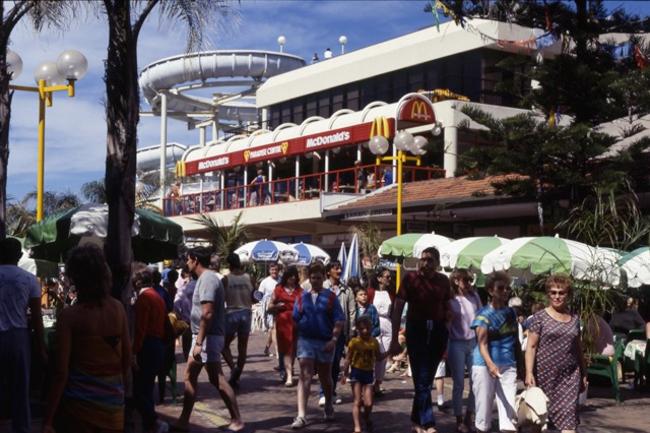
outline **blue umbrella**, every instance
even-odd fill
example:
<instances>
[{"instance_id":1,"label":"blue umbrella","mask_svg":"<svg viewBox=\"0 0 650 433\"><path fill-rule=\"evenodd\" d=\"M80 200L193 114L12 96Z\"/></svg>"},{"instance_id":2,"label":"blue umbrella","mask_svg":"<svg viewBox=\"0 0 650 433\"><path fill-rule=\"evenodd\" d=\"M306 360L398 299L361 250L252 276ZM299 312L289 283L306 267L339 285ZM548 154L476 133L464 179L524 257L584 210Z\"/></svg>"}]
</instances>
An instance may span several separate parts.
<instances>
[{"instance_id":1,"label":"blue umbrella","mask_svg":"<svg viewBox=\"0 0 650 433\"><path fill-rule=\"evenodd\" d=\"M337 258L337 259L341 264L341 269L345 269L346 264L347 260L347 254L344 242L342 242L341 245Z\"/></svg>"},{"instance_id":2,"label":"blue umbrella","mask_svg":"<svg viewBox=\"0 0 650 433\"><path fill-rule=\"evenodd\" d=\"M346 263L342 277L341 277L343 281L348 281L351 277L355 277L360 278L360 259L359 252L358 235L354 234L347 257Z\"/></svg>"},{"instance_id":3,"label":"blue umbrella","mask_svg":"<svg viewBox=\"0 0 650 433\"><path fill-rule=\"evenodd\" d=\"M298 257L298 251L289 245L278 241L270 241L265 239L258 241L250 242L238 248L235 253L239 255L242 262L254 261L255 262L276 262L279 260L286 263L291 263L296 261Z\"/></svg>"},{"instance_id":4,"label":"blue umbrella","mask_svg":"<svg viewBox=\"0 0 650 433\"><path fill-rule=\"evenodd\" d=\"M309 265L315 261L319 261L326 265L329 261L331 257L325 251L320 248L316 246L311 244L306 244L301 242L296 244L290 245L297 250L298 254L298 258L295 264L301 266L305 266Z\"/></svg>"}]
</instances>

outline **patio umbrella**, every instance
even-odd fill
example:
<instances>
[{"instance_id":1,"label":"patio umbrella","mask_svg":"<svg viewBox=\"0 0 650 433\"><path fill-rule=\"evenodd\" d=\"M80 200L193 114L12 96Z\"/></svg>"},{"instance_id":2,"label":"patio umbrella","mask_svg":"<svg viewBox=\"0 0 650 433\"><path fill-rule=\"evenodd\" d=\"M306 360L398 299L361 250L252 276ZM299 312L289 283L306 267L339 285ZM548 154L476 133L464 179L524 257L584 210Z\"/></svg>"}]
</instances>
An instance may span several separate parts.
<instances>
[{"instance_id":1,"label":"patio umbrella","mask_svg":"<svg viewBox=\"0 0 650 433\"><path fill-rule=\"evenodd\" d=\"M347 260L347 254L344 241L343 243L342 241L341 245L337 258L337 259L341 264L342 269L345 269L346 264Z\"/></svg>"},{"instance_id":2,"label":"patio umbrella","mask_svg":"<svg viewBox=\"0 0 650 433\"><path fill-rule=\"evenodd\" d=\"M239 255L241 260L245 263L249 261L258 262L274 262L281 261L284 263L294 263L298 258L299 254L297 250L291 246L282 242L265 239L251 242L249 242L233 251Z\"/></svg>"},{"instance_id":3,"label":"patio umbrella","mask_svg":"<svg viewBox=\"0 0 650 433\"><path fill-rule=\"evenodd\" d=\"M29 251L24 248L24 243L25 239L12 236L7 236L18 240L21 244L22 248L22 255L18 263L18 267L29 272L34 275L41 278L52 277L57 277L59 273L58 263L39 259L34 259L29 256Z\"/></svg>"},{"instance_id":4,"label":"patio umbrella","mask_svg":"<svg viewBox=\"0 0 650 433\"><path fill-rule=\"evenodd\" d=\"M329 262L330 258L329 254L327 253L319 247L311 244L306 244L301 242L299 243L290 245L298 252L298 257L295 264L301 266L307 266L315 261L319 261L326 265Z\"/></svg>"},{"instance_id":5,"label":"patio umbrella","mask_svg":"<svg viewBox=\"0 0 650 433\"><path fill-rule=\"evenodd\" d=\"M456 268L476 270L480 270L482 258L491 251L509 241L508 239L502 238L495 236L489 237L470 237L456 240L440 247L441 266L447 268Z\"/></svg>"},{"instance_id":6,"label":"patio umbrella","mask_svg":"<svg viewBox=\"0 0 650 433\"><path fill-rule=\"evenodd\" d=\"M481 271L485 274L503 270L508 270L514 275L526 277L548 273L564 273L569 274L578 279L602 281L611 285L618 285L620 277L620 272L616 264L618 257L615 251L602 248L596 248L573 240L563 239L558 236L552 237L524 237L515 239L497 248L485 255L481 263Z\"/></svg>"},{"instance_id":7,"label":"patio umbrella","mask_svg":"<svg viewBox=\"0 0 650 433\"><path fill-rule=\"evenodd\" d=\"M351 242L349 251L347 255L347 259L345 267L341 278L344 282L349 280L352 276L353 277L361 278L360 267L360 259L359 250L358 235L355 233Z\"/></svg>"},{"instance_id":8,"label":"patio umbrella","mask_svg":"<svg viewBox=\"0 0 650 433\"><path fill-rule=\"evenodd\" d=\"M429 247L434 247L440 250L442 246L449 244L453 239L444 236L438 235L433 232L428 234L418 233L411 233L393 237L388 239L381 244L379 251L380 257L386 257L405 258L410 257L419 258L423 250Z\"/></svg>"},{"instance_id":9,"label":"patio umbrella","mask_svg":"<svg viewBox=\"0 0 650 433\"><path fill-rule=\"evenodd\" d=\"M63 262L68 251L80 243L90 242L103 244L107 234L108 222L108 206L104 204L86 204L49 217L30 227L27 232L25 243L25 248L30 248L32 258L49 260L55 262ZM166 259L172 259L177 257L178 246L183 243L183 231L181 226L154 212L144 209L136 209L134 222L132 228L132 246L135 260L147 262L156 262Z\"/></svg>"},{"instance_id":10,"label":"patio umbrella","mask_svg":"<svg viewBox=\"0 0 650 433\"><path fill-rule=\"evenodd\" d=\"M650 247L642 247L622 256L619 260L618 264L625 273L627 278L627 283L629 287L639 287L642 285L650 285Z\"/></svg>"}]
</instances>

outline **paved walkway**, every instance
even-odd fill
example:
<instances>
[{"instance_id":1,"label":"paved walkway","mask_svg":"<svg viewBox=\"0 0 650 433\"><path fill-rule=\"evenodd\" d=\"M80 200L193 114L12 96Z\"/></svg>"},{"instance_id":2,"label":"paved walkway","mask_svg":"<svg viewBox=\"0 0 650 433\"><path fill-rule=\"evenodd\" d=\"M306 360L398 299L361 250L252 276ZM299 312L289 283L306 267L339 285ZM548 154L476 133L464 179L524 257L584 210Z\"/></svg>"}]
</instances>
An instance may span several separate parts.
<instances>
[{"instance_id":1,"label":"paved walkway","mask_svg":"<svg viewBox=\"0 0 650 433\"><path fill-rule=\"evenodd\" d=\"M262 355L265 338L258 333L251 336L249 361L242 377L238 400L247 427L244 432L265 432L284 433L292 431L289 426L296 413L296 387L285 388L273 368L277 363L277 358L269 358ZM591 387L587 406L581 413L582 426L579 433L650 433L650 423L648 415L650 408L650 393L641 393L627 389L623 390L624 403L617 406L608 388ZM376 400L373 415L376 433L410 432L410 414L412 391L410 378L401 377L397 374L388 374L384 385L388 392L383 398ZM207 377L203 371L199 379L199 397L191 419L191 431L197 433L215 433L221 431L219 427L226 424L227 412L215 388L207 382ZM321 422L322 411L317 405L317 383L313 383L309 402L308 425L302 432L334 432L339 433L352 432L351 397L349 386L339 386L339 394L343 399L343 404L335 406L335 421L330 423ZM442 411L434 409L440 433L450 433L455 431L455 419L450 409ZM182 395L177 403L172 403L168 393L165 404L156 407L163 420L173 421L180 414ZM451 396L451 380L445 379L445 399L448 407ZM182 392L182 379L186 363L178 363L179 391ZM0 433L10 431L7 422L0 421ZM40 419L35 419L33 432L40 432Z\"/></svg>"}]
</instances>

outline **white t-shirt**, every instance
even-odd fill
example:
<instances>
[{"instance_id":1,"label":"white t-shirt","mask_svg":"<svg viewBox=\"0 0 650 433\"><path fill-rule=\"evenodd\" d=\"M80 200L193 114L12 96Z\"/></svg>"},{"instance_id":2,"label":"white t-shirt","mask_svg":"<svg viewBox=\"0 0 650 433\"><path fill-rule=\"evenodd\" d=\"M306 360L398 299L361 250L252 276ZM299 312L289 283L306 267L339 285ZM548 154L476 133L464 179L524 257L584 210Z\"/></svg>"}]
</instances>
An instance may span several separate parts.
<instances>
[{"instance_id":1,"label":"white t-shirt","mask_svg":"<svg viewBox=\"0 0 650 433\"><path fill-rule=\"evenodd\" d=\"M263 294L263 298L266 299L270 298L274 291L276 286L278 285L278 281L270 276L267 276L260 284L258 290Z\"/></svg>"},{"instance_id":2,"label":"white t-shirt","mask_svg":"<svg viewBox=\"0 0 650 433\"><path fill-rule=\"evenodd\" d=\"M40 285L35 276L15 265L0 265L0 332L20 328L28 328L27 312L29 300L35 298L40 299L41 295L41 290Z\"/></svg>"}]
</instances>

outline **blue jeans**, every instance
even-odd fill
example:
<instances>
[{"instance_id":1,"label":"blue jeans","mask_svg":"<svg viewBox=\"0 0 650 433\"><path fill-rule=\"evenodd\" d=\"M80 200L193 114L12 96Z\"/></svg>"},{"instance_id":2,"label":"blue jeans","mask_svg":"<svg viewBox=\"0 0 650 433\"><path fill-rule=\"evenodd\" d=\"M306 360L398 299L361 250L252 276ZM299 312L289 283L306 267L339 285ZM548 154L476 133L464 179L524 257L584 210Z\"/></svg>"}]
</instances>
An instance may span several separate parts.
<instances>
[{"instance_id":1,"label":"blue jeans","mask_svg":"<svg viewBox=\"0 0 650 433\"><path fill-rule=\"evenodd\" d=\"M157 417L155 410L153 395L155 379L163 367L164 355L164 342L159 338L149 336L144 339L142 347L140 351L137 355L138 370L134 372L134 389L133 391L135 404L142 417L144 429L151 429L155 424Z\"/></svg>"},{"instance_id":2,"label":"blue jeans","mask_svg":"<svg viewBox=\"0 0 650 433\"><path fill-rule=\"evenodd\" d=\"M415 393L413 399L411 421L425 429L435 426L435 419L433 413L431 394L435 371L442 357L447 345L448 333L446 325L443 321L423 320L406 320L406 341Z\"/></svg>"},{"instance_id":3,"label":"blue jeans","mask_svg":"<svg viewBox=\"0 0 650 433\"><path fill-rule=\"evenodd\" d=\"M27 328L17 328L0 332L0 378L0 406L9 409L9 415L12 420L12 433L29 433L31 429L31 419L29 393L30 383L30 369L31 361L30 334Z\"/></svg>"},{"instance_id":4,"label":"blue jeans","mask_svg":"<svg viewBox=\"0 0 650 433\"><path fill-rule=\"evenodd\" d=\"M332 363L332 393L334 397L336 394L336 387L339 380L340 370L340 364L345 346L345 339L342 334L338 340L334 351L334 355ZM321 397L325 395L321 385L319 394Z\"/></svg>"},{"instance_id":5,"label":"blue jeans","mask_svg":"<svg viewBox=\"0 0 650 433\"><path fill-rule=\"evenodd\" d=\"M471 374L472 368L472 353L477 343L475 338L468 340L449 340L447 363L451 370L453 382L453 390L452 397L454 416L462 416L462 405L464 384L465 368L469 373L469 393L467 403L467 412L474 412L474 395L472 389L472 378Z\"/></svg>"}]
</instances>

